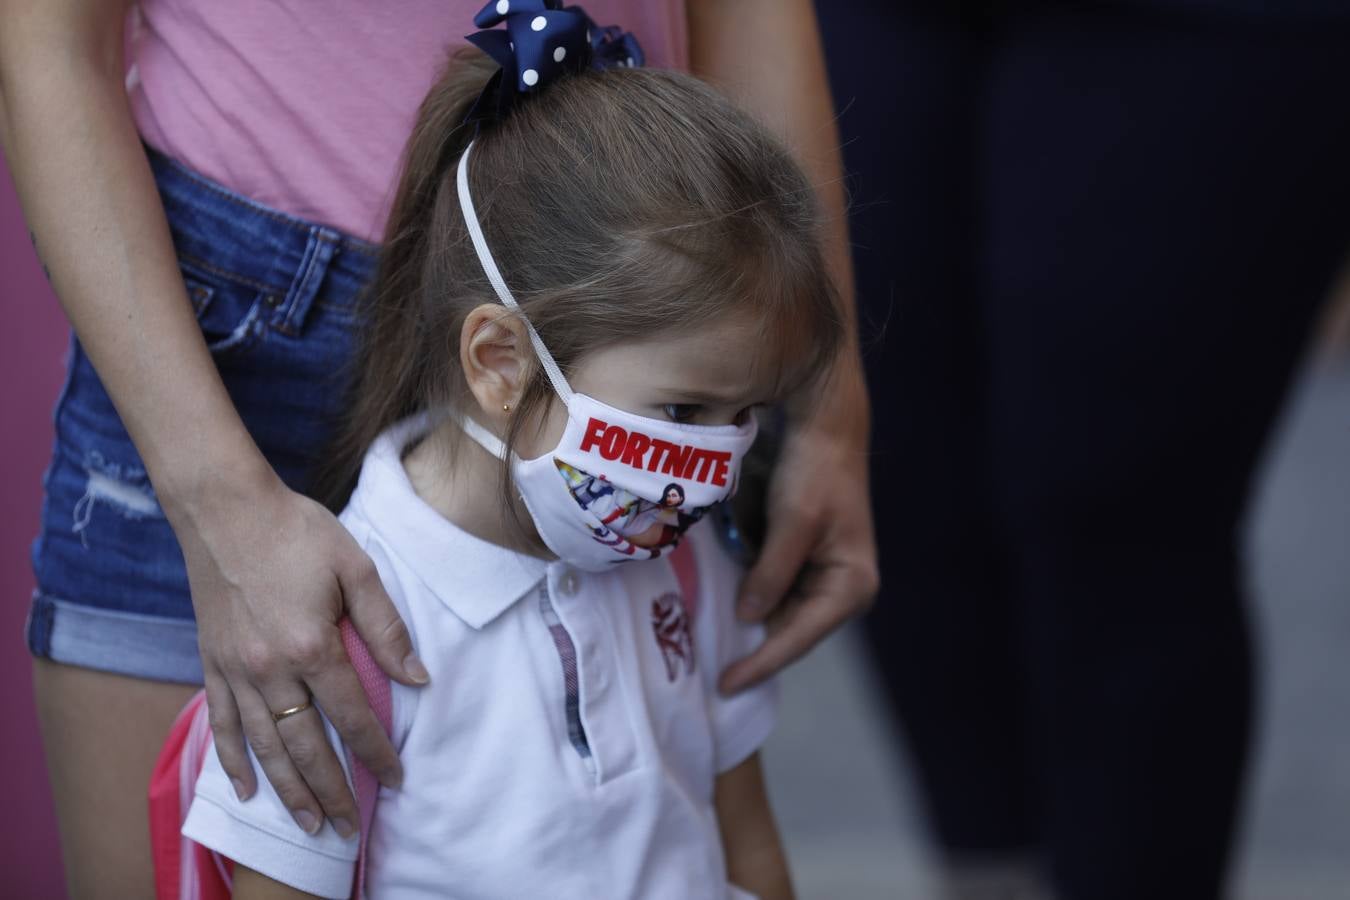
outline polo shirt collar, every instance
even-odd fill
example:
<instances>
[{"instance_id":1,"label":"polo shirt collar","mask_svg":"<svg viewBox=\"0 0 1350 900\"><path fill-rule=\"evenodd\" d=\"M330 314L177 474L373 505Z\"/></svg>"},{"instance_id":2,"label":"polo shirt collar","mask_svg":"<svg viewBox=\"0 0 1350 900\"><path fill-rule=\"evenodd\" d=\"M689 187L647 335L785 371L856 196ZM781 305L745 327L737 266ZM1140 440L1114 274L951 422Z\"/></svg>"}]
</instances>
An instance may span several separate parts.
<instances>
[{"instance_id":1,"label":"polo shirt collar","mask_svg":"<svg viewBox=\"0 0 1350 900\"><path fill-rule=\"evenodd\" d=\"M405 446L428 431L432 420L424 414L402 421L380 435L367 453L351 503L387 543L392 552L462 621L479 630L513 605L545 577L549 562L502 547L467 533L442 516L416 494L401 461Z\"/></svg>"}]
</instances>

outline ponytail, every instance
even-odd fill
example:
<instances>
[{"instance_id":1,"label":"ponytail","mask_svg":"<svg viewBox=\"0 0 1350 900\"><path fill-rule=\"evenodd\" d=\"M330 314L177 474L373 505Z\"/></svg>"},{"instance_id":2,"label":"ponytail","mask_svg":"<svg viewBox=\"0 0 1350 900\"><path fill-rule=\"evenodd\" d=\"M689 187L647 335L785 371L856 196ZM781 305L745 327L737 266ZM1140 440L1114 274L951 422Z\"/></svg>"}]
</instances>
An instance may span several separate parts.
<instances>
[{"instance_id":1,"label":"ponytail","mask_svg":"<svg viewBox=\"0 0 1350 900\"><path fill-rule=\"evenodd\" d=\"M436 312L428 307L425 272L431 260L438 198L452 167L473 137L473 127L464 122L496 65L476 49L464 48L454 54L420 107L415 127L405 148L399 185L392 205L375 278L360 300L365 323L341 422L324 458L319 463L309 493L335 513L345 505L355 486L364 455L380 432L408 415L427 407L443 381L437 368L443 355L411 352L426 336Z\"/></svg>"}]
</instances>

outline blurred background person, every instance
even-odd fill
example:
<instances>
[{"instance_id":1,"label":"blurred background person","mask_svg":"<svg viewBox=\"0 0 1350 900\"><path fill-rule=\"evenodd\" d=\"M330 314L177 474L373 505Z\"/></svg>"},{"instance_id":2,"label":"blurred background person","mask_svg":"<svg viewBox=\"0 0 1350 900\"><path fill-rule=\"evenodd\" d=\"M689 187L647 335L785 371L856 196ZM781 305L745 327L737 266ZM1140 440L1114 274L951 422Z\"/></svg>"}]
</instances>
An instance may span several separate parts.
<instances>
[{"instance_id":1,"label":"blurred background person","mask_svg":"<svg viewBox=\"0 0 1350 900\"><path fill-rule=\"evenodd\" d=\"M853 190L855 255L876 408L873 483L884 591L865 629L907 740L955 894L1012 897L1013 885L1049 884L1062 898L1218 897L1225 879L1251 731L1253 660L1238 568L1238 530L1252 473L1316 313L1350 244L1350 117L1343 104L1350 73L1350 3L1160 0L1149 2L854 2L820 5Z\"/></svg>"}]
</instances>

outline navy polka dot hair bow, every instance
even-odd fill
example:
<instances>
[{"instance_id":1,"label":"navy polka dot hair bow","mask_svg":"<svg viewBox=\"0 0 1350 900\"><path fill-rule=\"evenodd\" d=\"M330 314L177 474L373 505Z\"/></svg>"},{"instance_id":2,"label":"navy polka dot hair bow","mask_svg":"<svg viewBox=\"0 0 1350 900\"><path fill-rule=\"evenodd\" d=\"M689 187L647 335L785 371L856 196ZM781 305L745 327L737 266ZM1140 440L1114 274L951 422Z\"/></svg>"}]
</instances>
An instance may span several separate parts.
<instances>
[{"instance_id":1,"label":"navy polka dot hair bow","mask_svg":"<svg viewBox=\"0 0 1350 900\"><path fill-rule=\"evenodd\" d=\"M579 6L562 7L561 0L490 0L474 18L475 25L484 30L468 36L467 40L479 48L503 68L489 83L470 116L472 120L503 115L518 95L535 91L566 73L577 73L588 67L598 69L641 66L646 59L635 37L616 26L598 27ZM500 23L507 25L504 30L494 29Z\"/></svg>"}]
</instances>

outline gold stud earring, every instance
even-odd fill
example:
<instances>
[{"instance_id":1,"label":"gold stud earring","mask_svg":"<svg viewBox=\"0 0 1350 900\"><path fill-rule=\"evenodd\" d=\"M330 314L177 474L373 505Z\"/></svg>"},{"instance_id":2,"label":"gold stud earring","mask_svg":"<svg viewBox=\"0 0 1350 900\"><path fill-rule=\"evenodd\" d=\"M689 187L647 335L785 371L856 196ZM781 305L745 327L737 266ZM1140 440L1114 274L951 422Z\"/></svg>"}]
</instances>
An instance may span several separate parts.
<instances>
[{"instance_id":1,"label":"gold stud earring","mask_svg":"<svg viewBox=\"0 0 1350 900\"><path fill-rule=\"evenodd\" d=\"M510 404L503 404L503 412L509 412L511 408Z\"/></svg>"}]
</instances>

